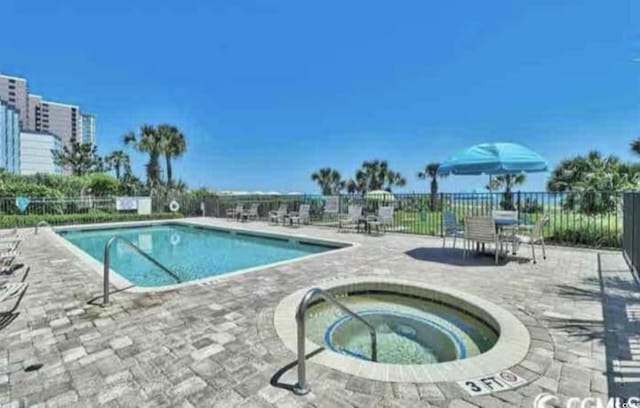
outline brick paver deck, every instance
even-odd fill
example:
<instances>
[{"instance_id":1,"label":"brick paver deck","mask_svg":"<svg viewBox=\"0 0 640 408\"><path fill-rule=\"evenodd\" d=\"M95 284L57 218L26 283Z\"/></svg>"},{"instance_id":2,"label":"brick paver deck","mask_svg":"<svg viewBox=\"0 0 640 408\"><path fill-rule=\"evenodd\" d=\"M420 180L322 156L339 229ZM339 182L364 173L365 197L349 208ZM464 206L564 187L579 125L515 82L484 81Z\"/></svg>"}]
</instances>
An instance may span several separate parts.
<instances>
[{"instance_id":1,"label":"brick paver deck","mask_svg":"<svg viewBox=\"0 0 640 408\"><path fill-rule=\"evenodd\" d=\"M27 231L20 261L31 267L28 291L14 315L0 319L5 323L0 333L0 406L23 406L200 407L315 407L517 406L530 407L537 394L547 392L561 397L590 396L604 397L607 393L607 355L604 344L624 346L625 334L636 338L627 341L628 349L638 350L637 320L627 320L626 332L606 340L596 251L550 248L549 259L535 265L518 258L496 267L490 258L474 257L464 262L457 251L441 249L440 239L398 234L375 237L353 234L338 234L332 230L310 227L293 230L254 222L243 227L359 242L361 246L347 251L227 278L205 285L198 284L162 293L133 294L125 292L114 293L108 309L88 302L101 293L101 278L45 231L36 236ZM472 399L455 383L424 384L375 382L351 376L310 362L307 375L313 391L302 398L270 382L295 383L295 367L274 378L295 360L295 355L283 346L273 327L273 311L280 300L294 291L320 281L356 276L397 277L448 286L485 298L509 310L527 326L533 340L528 357L512 370L528 380L527 386ZM637 299L632 286L617 286L614 293L634 299L636 305L607 302L614 309L625 309L628 316L637 318ZM212 219L192 219L191 222L238 226L234 222ZM626 367L639 361L627 352ZM615 330L621 322L612 320L608 330ZM29 371L36 364L43 364L40 369ZM613 260L620 255L607 253Z\"/></svg>"}]
</instances>

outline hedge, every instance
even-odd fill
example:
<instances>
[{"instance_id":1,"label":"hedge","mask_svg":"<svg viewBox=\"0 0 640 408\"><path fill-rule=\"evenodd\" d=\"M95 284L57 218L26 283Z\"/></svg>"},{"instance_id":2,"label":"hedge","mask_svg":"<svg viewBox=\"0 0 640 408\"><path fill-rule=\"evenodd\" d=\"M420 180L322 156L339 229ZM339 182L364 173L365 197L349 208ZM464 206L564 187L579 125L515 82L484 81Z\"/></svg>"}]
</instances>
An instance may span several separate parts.
<instances>
[{"instance_id":1,"label":"hedge","mask_svg":"<svg viewBox=\"0 0 640 408\"><path fill-rule=\"evenodd\" d=\"M41 221L45 221L51 225L80 224L115 222L138 221L149 220L182 218L184 216L179 213L158 213L147 215L140 215L133 213L113 213L91 212L93 213L79 214L43 215L0 215L0 228L27 227L34 226Z\"/></svg>"}]
</instances>

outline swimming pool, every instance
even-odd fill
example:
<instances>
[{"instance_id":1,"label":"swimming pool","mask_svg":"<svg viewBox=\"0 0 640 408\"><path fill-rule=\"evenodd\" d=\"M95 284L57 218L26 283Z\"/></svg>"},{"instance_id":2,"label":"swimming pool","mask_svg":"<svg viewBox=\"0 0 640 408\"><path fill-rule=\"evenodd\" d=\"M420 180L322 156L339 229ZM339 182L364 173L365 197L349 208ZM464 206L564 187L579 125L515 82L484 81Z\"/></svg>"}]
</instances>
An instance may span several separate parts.
<instances>
[{"instance_id":1,"label":"swimming pool","mask_svg":"<svg viewBox=\"0 0 640 408\"><path fill-rule=\"evenodd\" d=\"M96 261L102 264L104 247L108 240L116 234L131 241L142 250L160 262L177 275L179 281L138 254L121 241L115 241L111 248L111 269L132 284L141 287L154 287L172 285L222 275L326 252L344 247L338 243L326 243L285 236L267 236L252 232L210 228L186 224L167 223L159 224L93 229L65 229L56 231L63 238L83 251Z\"/></svg>"}]
</instances>

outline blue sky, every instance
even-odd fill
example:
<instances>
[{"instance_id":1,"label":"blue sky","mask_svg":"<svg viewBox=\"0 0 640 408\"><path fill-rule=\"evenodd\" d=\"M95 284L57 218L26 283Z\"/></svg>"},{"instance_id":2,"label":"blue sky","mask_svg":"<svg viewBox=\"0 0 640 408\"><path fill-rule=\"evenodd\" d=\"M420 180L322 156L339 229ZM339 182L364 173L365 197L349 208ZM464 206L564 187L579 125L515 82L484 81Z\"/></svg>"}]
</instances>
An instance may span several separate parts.
<instances>
[{"instance_id":1,"label":"blue sky","mask_svg":"<svg viewBox=\"0 0 640 408\"><path fill-rule=\"evenodd\" d=\"M632 1L568 0L542 0L533 2L477 1L338 1L308 2L288 0L150 1L80 1L4 0L2 5L3 39L0 43L0 72L29 78L31 91L51 99L75 103L98 116L98 140L102 154L121 147L121 134L142 124L168 122L178 125L188 135L189 151L175 166L175 173L194 187L205 185L218 189L317 191L308 174L320 167L331 165L350 177L364 159L386 159L410 181L405 191L425 191L426 185L414 176L429 161L441 161L460 149L485 141L515 141L532 147L554 164L564 157L596 149L632 160L627 148L631 139L640 136L639 81L640 34ZM468 190L485 185L485 178L451 177L441 182L442 191ZM531 175L524 189L543 190L546 175ZM133 154L136 172L141 175L145 157Z\"/></svg>"}]
</instances>

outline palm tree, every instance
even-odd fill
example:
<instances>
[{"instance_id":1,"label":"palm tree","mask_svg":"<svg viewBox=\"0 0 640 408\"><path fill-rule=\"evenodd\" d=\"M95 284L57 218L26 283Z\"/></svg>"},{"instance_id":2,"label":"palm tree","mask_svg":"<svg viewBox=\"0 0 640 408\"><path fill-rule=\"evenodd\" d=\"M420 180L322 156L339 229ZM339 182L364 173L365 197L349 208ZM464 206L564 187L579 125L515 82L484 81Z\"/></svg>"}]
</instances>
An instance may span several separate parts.
<instances>
[{"instance_id":1,"label":"palm tree","mask_svg":"<svg viewBox=\"0 0 640 408\"><path fill-rule=\"evenodd\" d=\"M406 186L407 182L406 178L403 177L400 172L389 171L386 175L385 186L384 190L391 192L393 187L402 187Z\"/></svg>"},{"instance_id":2,"label":"palm tree","mask_svg":"<svg viewBox=\"0 0 640 408\"><path fill-rule=\"evenodd\" d=\"M438 183L437 179L438 177L438 170L441 164L436 162L431 162L425 166L424 171L418 172L417 177L423 180L430 179L431 206L430 204L431 211L436 211L437 207ZM441 175L440 177L445 177Z\"/></svg>"},{"instance_id":3,"label":"palm tree","mask_svg":"<svg viewBox=\"0 0 640 408\"><path fill-rule=\"evenodd\" d=\"M374 160L370 161L364 161L360 169L356 171L355 182L358 187L357 190L363 194L368 191L381 190L383 189L387 191L391 192L392 188L396 186L401 187L406 185L407 181L401 174L390 169L387 161L383 160Z\"/></svg>"},{"instance_id":4,"label":"palm tree","mask_svg":"<svg viewBox=\"0 0 640 408\"><path fill-rule=\"evenodd\" d=\"M167 184L170 188L173 184L172 159L175 159L183 155L186 151L186 140L184 135L177 127L166 124L162 124L158 126L157 130L162 140L162 152L165 157L167 181Z\"/></svg>"},{"instance_id":5,"label":"palm tree","mask_svg":"<svg viewBox=\"0 0 640 408\"><path fill-rule=\"evenodd\" d=\"M160 172L161 170L159 160L160 156L163 152L163 140L157 129L151 125L144 125L140 128L138 136L133 132L130 132L123 136L125 145L133 146L138 152L148 153L149 157L149 160L146 166L147 178L147 184L151 187L153 187L160 183Z\"/></svg>"},{"instance_id":6,"label":"palm tree","mask_svg":"<svg viewBox=\"0 0 640 408\"><path fill-rule=\"evenodd\" d=\"M327 168L322 168L315 172L311 175L311 179L318 184L322 191L322 195L334 195L338 194L344 188L344 183L341 179L341 174L336 170L331 168L325 167Z\"/></svg>"},{"instance_id":7,"label":"palm tree","mask_svg":"<svg viewBox=\"0 0 640 408\"><path fill-rule=\"evenodd\" d=\"M591 151L585 156L577 156L563 161L553 170L547 186L548 190L554 192L569 192L564 202L565 207L572 209L576 208L585 213L600 213L614 210L618 206L619 192L631 189L637 189L640 185L640 170L639 166L622 163L618 157L612 155L604 157L599 151Z\"/></svg>"},{"instance_id":8,"label":"palm tree","mask_svg":"<svg viewBox=\"0 0 640 408\"><path fill-rule=\"evenodd\" d=\"M348 194L354 194L358 192L359 191L359 187L357 182L353 179L349 179L344 182L344 187L347 191Z\"/></svg>"},{"instance_id":9,"label":"palm tree","mask_svg":"<svg viewBox=\"0 0 640 408\"><path fill-rule=\"evenodd\" d=\"M105 161L107 165L115 171L116 178L121 181L121 170L125 169L125 172L130 172L130 164L131 164L129 155L125 152L121 150L116 150L110 154L105 157Z\"/></svg>"},{"instance_id":10,"label":"palm tree","mask_svg":"<svg viewBox=\"0 0 640 408\"><path fill-rule=\"evenodd\" d=\"M515 186L524 184L526 181L526 175L522 173L518 174L510 174L500 175L493 177L490 183L487 187L490 191L498 190L504 188L502 207L506 210L514 210L513 199L513 195L512 190Z\"/></svg>"},{"instance_id":11,"label":"palm tree","mask_svg":"<svg viewBox=\"0 0 640 408\"><path fill-rule=\"evenodd\" d=\"M630 146L633 153L637 154L635 155L640 155L640 138L638 138L631 142L631 146Z\"/></svg>"}]
</instances>

